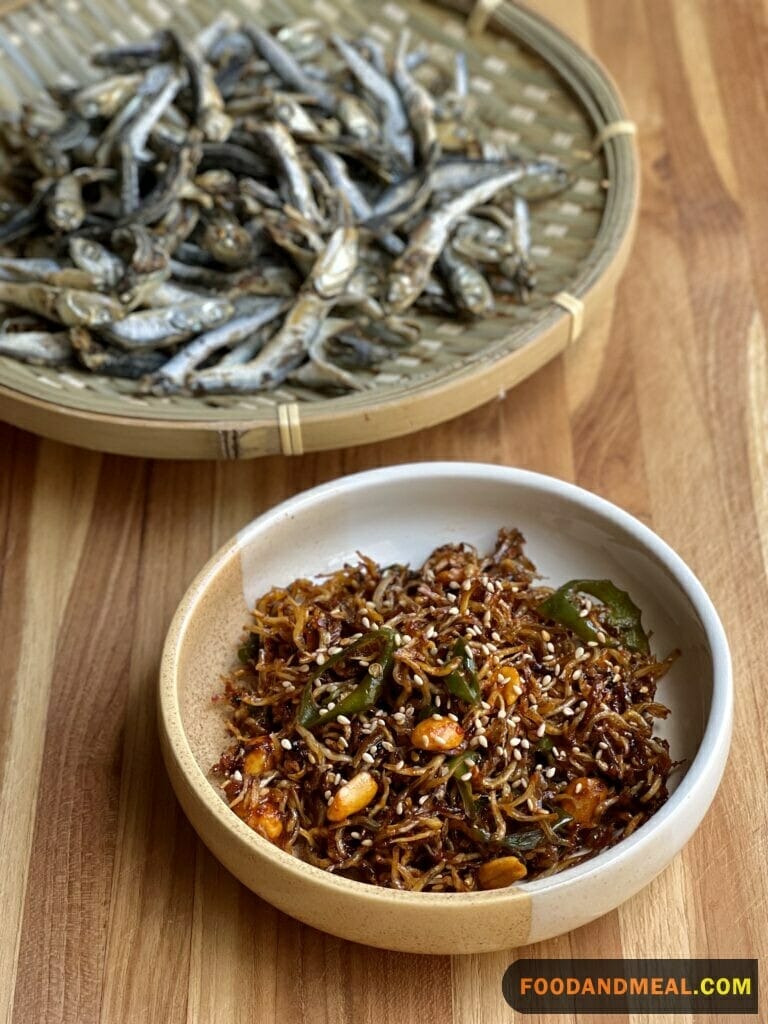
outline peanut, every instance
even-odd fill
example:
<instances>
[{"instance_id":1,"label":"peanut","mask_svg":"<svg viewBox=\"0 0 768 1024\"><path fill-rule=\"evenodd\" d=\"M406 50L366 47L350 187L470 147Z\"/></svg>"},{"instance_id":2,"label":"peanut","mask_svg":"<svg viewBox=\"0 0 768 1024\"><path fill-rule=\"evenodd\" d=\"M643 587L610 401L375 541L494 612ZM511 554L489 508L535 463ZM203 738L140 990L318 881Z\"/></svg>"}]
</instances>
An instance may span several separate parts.
<instances>
[{"instance_id":1,"label":"peanut","mask_svg":"<svg viewBox=\"0 0 768 1024\"><path fill-rule=\"evenodd\" d=\"M517 688L522 686L521 678L517 669L512 666L504 665L498 670L505 681L498 688L506 706L513 706L519 696L516 692Z\"/></svg>"},{"instance_id":2,"label":"peanut","mask_svg":"<svg viewBox=\"0 0 768 1024\"><path fill-rule=\"evenodd\" d=\"M247 753L244 759L243 766L245 772L250 775L257 776L262 774L271 767L274 759L274 747L271 737L260 737Z\"/></svg>"},{"instance_id":3,"label":"peanut","mask_svg":"<svg viewBox=\"0 0 768 1024\"><path fill-rule=\"evenodd\" d=\"M463 743L465 736L465 731L458 723L447 717L442 716L438 717L433 716L418 723L414 728L411 735L412 745L420 749L431 751L443 751L452 750L458 747Z\"/></svg>"},{"instance_id":4,"label":"peanut","mask_svg":"<svg viewBox=\"0 0 768 1024\"><path fill-rule=\"evenodd\" d=\"M274 843L279 839L283 832L283 820L278 806L272 799L268 798L255 805L240 810L240 805L235 809L249 826L265 838Z\"/></svg>"},{"instance_id":5,"label":"peanut","mask_svg":"<svg viewBox=\"0 0 768 1024\"><path fill-rule=\"evenodd\" d=\"M374 798L378 790L378 784L370 773L364 771L359 773L337 790L330 802L327 813L328 819L333 822L341 821L365 808Z\"/></svg>"},{"instance_id":6,"label":"peanut","mask_svg":"<svg viewBox=\"0 0 768 1024\"><path fill-rule=\"evenodd\" d=\"M527 872L526 866L518 857L510 855L489 861L482 865L478 871L478 880L482 888L487 890L506 887L526 876Z\"/></svg>"},{"instance_id":7,"label":"peanut","mask_svg":"<svg viewBox=\"0 0 768 1024\"><path fill-rule=\"evenodd\" d=\"M583 777L572 780L565 789L562 803L564 810L568 812L578 824L586 826L593 826L599 817L598 812L599 807L608 794L608 787L598 778Z\"/></svg>"}]
</instances>

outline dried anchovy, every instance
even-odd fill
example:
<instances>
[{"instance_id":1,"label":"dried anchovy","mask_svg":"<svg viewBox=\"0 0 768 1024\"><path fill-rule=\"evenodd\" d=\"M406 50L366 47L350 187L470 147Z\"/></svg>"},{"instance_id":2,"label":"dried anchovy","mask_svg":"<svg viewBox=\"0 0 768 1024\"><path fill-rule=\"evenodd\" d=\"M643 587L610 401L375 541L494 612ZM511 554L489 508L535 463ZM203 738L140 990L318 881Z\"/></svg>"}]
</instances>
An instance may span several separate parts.
<instances>
[{"instance_id":1,"label":"dried anchovy","mask_svg":"<svg viewBox=\"0 0 768 1024\"><path fill-rule=\"evenodd\" d=\"M572 630L544 618L538 608L554 591L536 583L536 568L525 556L520 532L501 529L494 552L484 557L468 544L439 546L418 570L401 565L382 567L367 557L315 582L303 578L260 596L239 653L240 665L226 680L224 694L213 699L228 704L227 726L233 740L212 771L233 811L262 836L307 862L358 881L412 891L473 891L484 886L484 866L514 855L520 876L541 877L583 861L632 833L665 802L672 763L666 741L654 735L654 722L669 712L655 700L656 687L678 652L659 662L652 654L624 646L605 607L583 596L580 614L601 639L587 644ZM366 801L346 817L333 813L351 780L369 788ZM442 749L420 746L421 736L446 729L459 741Z\"/></svg>"},{"instance_id":2,"label":"dried anchovy","mask_svg":"<svg viewBox=\"0 0 768 1024\"><path fill-rule=\"evenodd\" d=\"M22 309L46 318L37 331L56 340L22 337L0 326L3 355L139 379L138 389L158 393L249 393L290 383L333 394L367 386L376 365L393 356L412 321L401 320L408 311L469 318L505 315L510 303L525 301L534 284L530 258L530 211L517 186L532 179L556 193L566 180L560 165L489 147L489 129L477 118L467 90L466 54L458 54L456 67L443 67L403 31L388 51L370 37L346 38L306 19L270 31L223 15L189 41L166 29L148 39L95 53L92 61L107 77L81 88L57 89L17 114L0 113L0 153L8 158L0 208L0 284L11 319ZM270 331L257 320L245 338L249 314L237 302L251 294L281 302ZM344 268L335 286L324 291L318 270L332 262Z\"/></svg>"}]
</instances>

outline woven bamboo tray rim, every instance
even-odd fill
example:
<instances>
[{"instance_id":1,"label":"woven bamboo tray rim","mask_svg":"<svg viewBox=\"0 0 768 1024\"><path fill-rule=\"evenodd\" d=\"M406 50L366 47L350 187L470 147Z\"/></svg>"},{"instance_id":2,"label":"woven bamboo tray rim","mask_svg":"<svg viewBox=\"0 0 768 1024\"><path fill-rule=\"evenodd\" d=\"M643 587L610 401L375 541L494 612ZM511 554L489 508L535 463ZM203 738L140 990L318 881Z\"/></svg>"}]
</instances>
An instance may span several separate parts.
<instances>
[{"instance_id":1,"label":"woven bamboo tray rim","mask_svg":"<svg viewBox=\"0 0 768 1024\"><path fill-rule=\"evenodd\" d=\"M0 358L0 415L18 425L86 447L161 457L235 458L280 452L291 454L381 440L440 422L473 408L528 376L574 341L612 291L628 255L639 197L636 149L617 90L601 65L545 20L522 7L505 2L493 5L480 39L459 38L460 21L447 22L452 38L483 60L482 71L499 61L500 39L511 38L525 58L511 69L525 84L524 93L549 92L543 115L556 125L551 138L571 132L581 150L609 126L618 125L618 133L605 141L585 180L591 185L605 177L611 187L597 190L594 202L603 202L594 232L581 207L579 229L585 237L557 235L560 225L552 222L555 253L561 263L572 262L563 301L552 293L535 296L531 310L522 310L499 331L500 321L444 326L427 330L444 348L446 364L433 370L425 357L424 372L347 396L299 402L294 394L280 392L275 397L247 396L218 407L205 405L201 399L182 399L183 403L120 394L102 377L97 384L103 394L91 394L92 380L84 387L75 372L41 374L39 370ZM425 17L439 7L471 18L479 9L471 0L443 0L439 3L413 0L404 4L383 3L384 16L396 23L410 17L423 26ZM174 20L188 21L190 31L211 13L210 0L186 0L173 10ZM234 13L253 18L264 6L258 0L234 0ZM24 4L42 20L57 9L52 1ZM62 10L89 12L95 0L65 0ZM155 0L132 5L144 21L161 7ZM0 23L15 36L24 31L19 12ZM482 338L495 328L496 337L463 351L467 336ZM327 0L298 6L329 14L335 9ZM547 126L522 127L523 145L531 134L539 140ZM562 91L552 95L554 81ZM28 388L30 377L39 382Z\"/></svg>"}]
</instances>

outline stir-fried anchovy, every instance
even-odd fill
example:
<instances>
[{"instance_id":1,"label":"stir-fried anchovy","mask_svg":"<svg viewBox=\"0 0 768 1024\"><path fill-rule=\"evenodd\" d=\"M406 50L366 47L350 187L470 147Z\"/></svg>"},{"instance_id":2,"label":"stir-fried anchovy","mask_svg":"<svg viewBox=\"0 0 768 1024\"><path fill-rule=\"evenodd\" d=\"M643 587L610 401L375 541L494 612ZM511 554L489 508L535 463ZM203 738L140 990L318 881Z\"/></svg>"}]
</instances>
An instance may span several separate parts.
<instances>
[{"instance_id":1,"label":"stir-fried anchovy","mask_svg":"<svg viewBox=\"0 0 768 1024\"><path fill-rule=\"evenodd\" d=\"M233 670L216 702L227 701L229 745L212 772L233 812L265 839L313 865L358 881L409 891L464 892L508 886L523 878L546 876L583 861L635 832L665 801L672 764L667 743L655 734L655 722L669 713L655 698L656 688L679 652L660 661L651 653L640 612L627 593L608 580L571 580L556 591L538 584L518 531L501 529L494 552L483 556L467 543L439 546L418 570L397 563L384 568L368 557L314 581L304 578L266 592L257 600ZM311 360L293 374L301 382L337 378L338 367L328 354L347 329L329 319L310 345Z\"/></svg>"},{"instance_id":2,"label":"stir-fried anchovy","mask_svg":"<svg viewBox=\"0 0 768 1024\"><path fill-rule=\"evenodd\" d=\"M268 29L224 13L190 39L170 27L141 40L99 51L92 58L104 77L79 88L58 88L18 113L0 112L0 153L7 171L0 185L0 355L43 364L135 380L134 391L239 394L285 386L302 395L351 391L372 384L379 365L418 341L421 316L502 317L536 287L531 252L537 199L561 193L568 175L553 161L523 157L500 145L469 91L469 60L463 51L448 60L403 31L390 47L365 33L355 38L330 31L314 17Z\"/></svg>"}]
</instances>

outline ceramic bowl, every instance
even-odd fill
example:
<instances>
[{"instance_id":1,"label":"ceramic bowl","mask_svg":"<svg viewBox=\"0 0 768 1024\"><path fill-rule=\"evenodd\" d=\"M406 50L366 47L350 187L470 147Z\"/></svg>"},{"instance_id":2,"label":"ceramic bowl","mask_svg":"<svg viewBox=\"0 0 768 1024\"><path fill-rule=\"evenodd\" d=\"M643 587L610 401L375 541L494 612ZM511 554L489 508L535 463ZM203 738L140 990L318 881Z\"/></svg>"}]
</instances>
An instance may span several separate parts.
<instances>
[{"instance_id":1,"label":"ceramic bowl","mask_svg":"<svg viewBox=\"0 0 768 1024\"><path fill-rule=\"evenodd\" d=\"M160 730L164 756L174 789L190 821L213 854L245 885L283 911L315 927L356 942L416 953L466 953L496 950L539 941L578 927L608 912L648 884L692 837L713 799L726 762L732 726L732 679L727 639L712 603L691 570L654 532L621 509L580 488L553 478L502 466L467 463L422 463L396 466L353 475L302 493L260 516L220 550L192 583L175 615L164 647L159 688ZM360 550L385 564L395 561L418 563L439 543L465 541L487 550L501 525L520 527L527 540L527 553L553 586L572 578L609 578L634 596L658 653L678 647L684 653L660 685L659 697L673 712L658 728L685 767L675 775L669 801L630 837L589 861L554 876L500 890L466 894L416 894L389 890L337 877L286 854L251 830L228 808L207 774L226 742L222 710L210 701L234 660L239 637L256 597L269 587L338 568Z\"/></svg>"}]
</instances>

